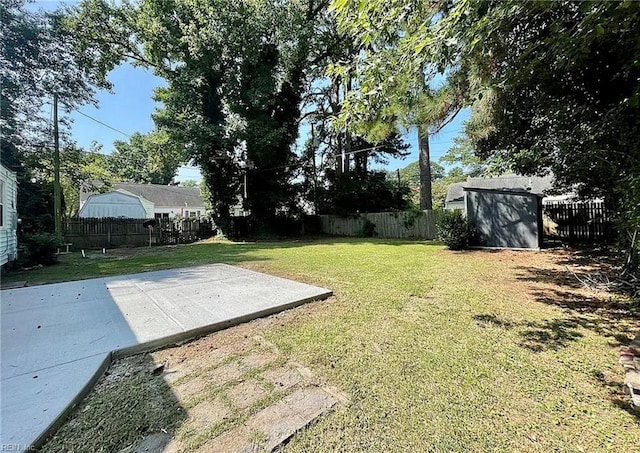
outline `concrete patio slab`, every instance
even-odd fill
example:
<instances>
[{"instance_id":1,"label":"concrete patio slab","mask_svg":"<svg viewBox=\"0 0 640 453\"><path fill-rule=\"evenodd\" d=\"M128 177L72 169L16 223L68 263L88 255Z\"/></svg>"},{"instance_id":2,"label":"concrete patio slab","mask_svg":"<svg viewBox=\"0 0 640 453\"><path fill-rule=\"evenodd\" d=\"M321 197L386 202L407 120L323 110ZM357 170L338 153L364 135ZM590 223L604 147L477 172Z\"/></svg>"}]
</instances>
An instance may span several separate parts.
<instances>
[{"instance_id":1,"label":"concrete patio slab","mask_svg":"<svg viewBox=\"0 0 640 453\"><path fill-rule=\"evenodd\" d=\"M325 289L222 264L211 265L6 290L1 291L0 444L24 450L41 443L57 426L78 401L88 392L110 362L112 358L162 346L218 330L293 307L309 301L328 297L332 293Z\"/></svg>"}]
</instances>

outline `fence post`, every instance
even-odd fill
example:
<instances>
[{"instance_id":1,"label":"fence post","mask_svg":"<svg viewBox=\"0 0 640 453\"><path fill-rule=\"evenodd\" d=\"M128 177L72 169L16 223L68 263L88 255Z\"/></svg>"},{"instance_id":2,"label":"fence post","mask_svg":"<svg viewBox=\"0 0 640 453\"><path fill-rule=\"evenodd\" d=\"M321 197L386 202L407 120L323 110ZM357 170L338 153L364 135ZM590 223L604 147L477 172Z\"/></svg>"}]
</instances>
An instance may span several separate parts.
<instances>
[{"instance_id":1,"label":"fence post","mask_svg":"<svg viewBox=\"0 0 640 453\"><path fill-rule=\"evenodd\" d=\"M574 208L573 204L571 204L567 206L568 225L568 229L569 243L574 243L575 241L575 227L576 227L575 223Z\"/></svg>"}]
</instances>

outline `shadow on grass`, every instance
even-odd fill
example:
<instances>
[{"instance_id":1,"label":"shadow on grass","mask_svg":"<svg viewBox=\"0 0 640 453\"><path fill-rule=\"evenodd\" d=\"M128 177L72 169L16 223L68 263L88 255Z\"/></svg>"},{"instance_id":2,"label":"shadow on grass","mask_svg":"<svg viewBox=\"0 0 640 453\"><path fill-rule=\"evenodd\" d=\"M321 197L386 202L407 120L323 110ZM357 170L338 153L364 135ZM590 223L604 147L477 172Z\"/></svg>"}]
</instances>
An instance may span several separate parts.
<instances>
[{"instance_id":1,"label":"shadow on grass","mask_svg":"<svg viewBox=\"0 0 640 453\"><path fill-rule=\"evenodd\" d=\"M531 293L538 302L563 309L560 318L535 322L525 322L518 325L518 332L521 338L520 346L535 352L565 348L583 337L585 331L589 331L607 339L611 348L629 344L640 328L640 306L639 301L618 290L615 285L608 285L616 271L616 261L615 256L604 254L601 249L591 250L563 250L554 255L555 267L520 266L516 268L519 280L531 283ZM611 379L595 375L595 379L608 389L611 403L632 414L636 417L640 417L640 412L634 409L622 391L622 383L615 379ZM491 321L495 326L499 321Z\"/></svg>"},{"instance_id":2,"label":"shadow on grass","mask_svg":"<svg viewBox=\"0 0 640 453\"><path fill-rule=\"evenodd\" d=\"M568 346L571 342L576 340L583 336L578 331L580 324L574 320L566 320L568 319L539 322L529 322L517 323L503 320L493 314L480 314L473 317L480 327L486 328L490 327L508 330L517 329L521 339L520 346L534 352L541 352L547 350L556 350Z\"/></svg>"},{"instance_id":3,"label":"shadow on grass","mask_svg":"<svg viewBox=\"0 0 640 453\"><path fill-rule=\"evenodd\" d=\"M71 451L120 451L124 452L145 451L161 451L171 440L188 415L171 388L163 378L158 366L147 353L121 359L113 363L90 394L71 414L69 422L65 423L55 435L44 444L41 451L45 453ZM97 437L96 430L101 434Z\"/></svg>"},{"instance_id":4,"label":"shadow on grass","mask_svg":"<svg viewBox=\"0 0 640 453\"><path fill-rule=\"evenodd\" d=\"M566 347L583 336L578 330L585 329L607 338L612 346L626 345L632 340L640 326L640 302L632 299L623 294L613 294L596 285L599 281L606 282L615 271L616 257L609 254L603 254L603 249L582 249L580 250L562 250L554 255L556 266L552 268L544 267L520 266L515 268L519 274L516 279L532 283L531 293L538 302L563 309L563 316L559 319L515 324L501 320L492 314L484 314L474 317L480 325L491 325L495 327L508 328L518 327L522 338L522 346L533 351L540 351ZM587 289L584 282L594 283L595 288Z\"/></svg>"},{"instance_id":5,"label":"shadow on grass","mask_svg":"<svg viewBox=\"0 0 640 453\"><path fill-rule=\"evenodd\" d=\"M540 352L546 350L555 350L566 347L572 342L584 336L577 330L581 324L574 319L564 319L562 320L557 320L538 322L527 322L520 334L522 338L521 346L534 352Z\"/></svg>"},{"instance_id":6,"label":"shadow on grass","mask_svg":"<svg viewBox=\"0 0 640 453\"><path fill-rule=\"evenodd\" d=\"M517 278L523 281L534 283L533 295L537 301L564 309L566 322L561 326L549 326L552 331L553 327L564 328L582 327L612 340L612 346L626 345L631 341L639 327L640 303L619 290L618 286L611 284L616 275L618 258L605 248L583 248L576 250L564 250L554 254L556 267L552 269L520 266L516 268L520 274Z\"/></svg>"},{"instance_id":7,"label":"shadow on grass","mask_svg":"<svg viewBox=\"0 0 640 453\"><path fill-rule=\"evenodd\" d=\"M392 239L337 237L319 237L251 242L201 242L189 244L149 247L108 249L104 255L101 251L86 251L86 259L78 252L60 257L60 261L56 265L25 271L12 271L3 276L3 283L26 281L30 285L53 283L116 275L218 263L223 263L231 265L252 262L269 261L268 252L286 249L315 246L338 246L342 245L357 246L381 245L386 246L420 246L431 247L441 245L433 241L419 241Z\"/></svg>"}]
</instances>

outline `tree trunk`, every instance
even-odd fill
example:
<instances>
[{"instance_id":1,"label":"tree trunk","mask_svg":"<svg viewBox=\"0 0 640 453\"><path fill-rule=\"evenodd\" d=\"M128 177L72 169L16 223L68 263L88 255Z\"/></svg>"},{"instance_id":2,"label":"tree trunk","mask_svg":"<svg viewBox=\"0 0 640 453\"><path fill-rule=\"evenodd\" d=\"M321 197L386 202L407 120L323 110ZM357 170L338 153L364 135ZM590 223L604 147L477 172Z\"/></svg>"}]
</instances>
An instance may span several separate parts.
<instances>
[{"instance_id":1,"label":"tree trunk","mask_svg":"<svg viewBox=\"0 0 640 453\"><path fill-rule=\"evenodd\" d=\"M341 132L337 134L336 141L336 150L335 157L336 175L343 175L345 166L344 163L345 156L346 136L346 132ZM333 114L337 116L340 112L341 108L341 99L340 95L341 89L341 78L338 76L332 80L332 88L330 102Z\"/></svg>"},{"instance_id":2,"label":"tree trunk","mask_svg":"<svg viewBox=\"0 0 640 453\"><path fill-rule=\"evenodd\" d=\"M54 228L55 234L58 239L62 239L62 209L61 196L60 173L60 156L59 141L58 118L58 96L55 92L53 99L53 117L54 139Z\"/></svg>"},{"instance_id":3,"label":"tree trunk","mask_svg":"<svg viewBox=\"0 0 640 453\"><path fill-rule=\"evenodd\" d=\"M349 173L350 171L351 149L352 142L351 138L351 132L347 129L345 132L345 144L342 151L342 173ZM340 102L344 102L352 88L352 79L350 74L347 74L346 80L343 87L343 96ZM339 90L338 92L338 98L339 96Z\"/></svg>"},{"instance_id":4,"label":"tree trunk","mask_svg":"<svg viewBox=\"0 0 640 453\"><path fill-rule=\"evenodd\" d=\"M428 128L425 126L419 126L418 129L419 165L420 175L420 209L425 210L432 210L432 198L431 175L430 161L429 138Z\"/></svg>"}]
</instances>

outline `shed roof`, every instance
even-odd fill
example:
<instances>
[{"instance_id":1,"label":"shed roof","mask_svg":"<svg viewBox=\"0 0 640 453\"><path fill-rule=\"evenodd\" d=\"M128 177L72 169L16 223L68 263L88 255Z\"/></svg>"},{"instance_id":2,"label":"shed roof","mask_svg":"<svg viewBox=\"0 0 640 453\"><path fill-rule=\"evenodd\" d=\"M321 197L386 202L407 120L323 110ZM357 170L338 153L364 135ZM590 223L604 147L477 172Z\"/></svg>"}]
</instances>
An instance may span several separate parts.
<instances>
[{"instance_id":1,"label":"shed roof","mask_svg":"<svg viewBox=\"0 0 640 453\"><path fill-rule=\"evenodd\" d=\"M544 195L553 187L554 179L553 175L548 175L543 177L535 176L524 176L512 174L497 177L487 178L469 178L464 182L451 184L448 189L446 198L446 202L458 201L464 198L464 188L489 189L513 190L516 189L525 190L530 193L540 195Z\"/></svg>"}]
</instances>

